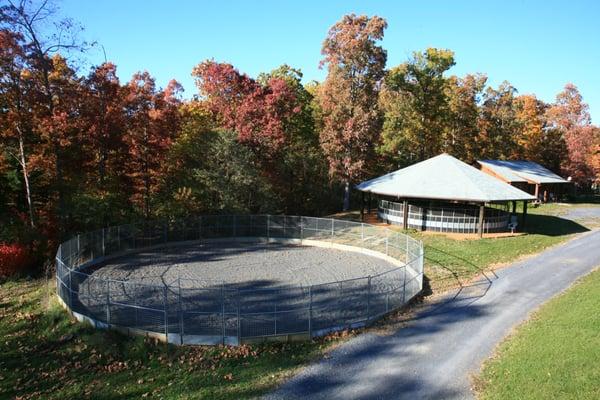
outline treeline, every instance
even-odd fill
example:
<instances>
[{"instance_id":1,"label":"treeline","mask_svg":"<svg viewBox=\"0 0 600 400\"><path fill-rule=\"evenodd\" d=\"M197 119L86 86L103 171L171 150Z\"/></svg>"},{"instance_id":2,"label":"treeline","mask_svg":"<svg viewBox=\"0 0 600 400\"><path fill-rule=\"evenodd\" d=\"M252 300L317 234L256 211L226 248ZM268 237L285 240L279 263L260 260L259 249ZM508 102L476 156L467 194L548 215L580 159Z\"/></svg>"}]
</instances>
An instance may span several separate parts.
<instances>
[{"instance_id":1,"label":"treeline","mask_svg":"<svg viewBox=\"0 0 600 400\"><path fill-rule=\"evenodd\" d=\"M328 70L326 81L303 84L300 70L285 65L252 79L230 65L206 60L193 69L198 91L192 100L182 100L182 87L175 81L160 89L148 72L137 73L128 81L120 81L115 64L107 62L83 72L80 54L88 45L77 38L78 26L69 20L57 20L50 5L25 2L0 7L0 254L0 262L7 271L50 255L59 240L73 233L110 225L153 218L177 218L202 213L262 212L319 215L333 211L349 204L351 186L362 179L447 152L470 163L479 158L514 158L535 160L570 177L582 187L591 187L600 169L600 130L591 124L587 108L575 86L568 84L553 104L546 104L532 95L520 95L507 81L497 88L487 87L485 75L448 76L447 71L455 64L454 55L450 50L426 49L399 66L386 69L387 52L379 44L387 24L383 18L348 15L330 29L322 46L322 66ZM53 19L56 30L45 29Z\"/></svg>"}]
</instances>

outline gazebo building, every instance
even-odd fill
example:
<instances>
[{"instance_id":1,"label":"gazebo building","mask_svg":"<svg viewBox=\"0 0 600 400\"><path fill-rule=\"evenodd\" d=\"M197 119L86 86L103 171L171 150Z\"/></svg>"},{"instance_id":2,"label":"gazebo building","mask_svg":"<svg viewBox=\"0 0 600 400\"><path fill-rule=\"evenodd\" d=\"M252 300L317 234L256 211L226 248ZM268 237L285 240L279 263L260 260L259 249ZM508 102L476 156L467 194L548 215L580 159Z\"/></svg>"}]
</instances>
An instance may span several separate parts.
<instances>
[{"instance_id":1,"label":"gazebo building","mask_svg":"<svg viewBox=\"0 0 600 400\"><path fill-rule=\"evenodd\" d=\"M516 218L510 218L516 213L516 201L523 201L523 214L520 224L524 225L527 209L527 202L535 199L535 197L515 187L501 181L447 154L442 154L410 166L361 183L355 187L362 192L361 216L364 216L365 205L369 214L373 195L378 198L377 217L387 223L401 225L406 229L411 228L430 231L478 234L507 231L511 222L516 224ZM365 203L365 196L369 201Z\"/></svg>"},{"instance_id":2,"label":"gazebo building","mask_svg":"<svg viewBox=\"0 0 600 400\"><path fill-rule=\"evenodd\" d=\"M505 182L521 189L533 195L537 200L545 202L557 199L559 195L564 194L571 182L561 177L539 164L531 161L515 160L479 160L478 163L482 171L491 175Z\"/></svg>"}]
</instances>

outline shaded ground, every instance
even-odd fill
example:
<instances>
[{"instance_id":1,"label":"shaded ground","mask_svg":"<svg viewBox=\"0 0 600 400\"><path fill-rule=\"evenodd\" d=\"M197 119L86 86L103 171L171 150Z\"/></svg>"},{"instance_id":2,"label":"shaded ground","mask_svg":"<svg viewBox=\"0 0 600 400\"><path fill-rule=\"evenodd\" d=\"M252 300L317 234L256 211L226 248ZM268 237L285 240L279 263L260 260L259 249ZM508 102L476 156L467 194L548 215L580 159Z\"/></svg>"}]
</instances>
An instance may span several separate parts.
<instances>
[{"instance_id":1,"label":"shaded ground","mask_svg":"<svg viewBox=\"0 0 600 400\"><path fill-rule=\"evenodd\" d=\"M514 326L527 318L530 312L548 299L566 288L579 277L593 269L600 261L600 232L594 231L545 251L536 256L513 264L494 273L487 273L484 278L453 291L435 300L403 328L383 337L370 333L351 340L332 353L329 358L309 367L266 398L273 399L316 398L330 399L427 398L472 398L469 376L478 370L482 361L490 355L495 346ZM581 225L556 217L540 217L540 223L561 222L555 229L564 234L586 231ZM465 264L477 264L448 250L448 257L462 259Z\"/></svg>"}]
</instances>

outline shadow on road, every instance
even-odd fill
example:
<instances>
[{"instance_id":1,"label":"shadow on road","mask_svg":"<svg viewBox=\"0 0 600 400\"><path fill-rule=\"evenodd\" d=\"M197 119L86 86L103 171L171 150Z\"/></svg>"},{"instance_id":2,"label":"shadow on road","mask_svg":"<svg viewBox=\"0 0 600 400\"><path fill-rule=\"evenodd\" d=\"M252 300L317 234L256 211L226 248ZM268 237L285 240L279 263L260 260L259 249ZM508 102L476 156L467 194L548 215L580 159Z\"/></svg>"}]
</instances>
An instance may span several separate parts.
<instances>
[{"instance_id":1,"label":"shadow on road","mask_svg":"<svg viewBox=\"0 0 600 400\"><path fill-rule=\"evenodd\" d=\"M337 399L350 398L371 399L394 398L453 398L460 394L450 386L443 389L434 388L427 379L426 365L410 365L411 362L420 358L419 353L427 350L430 336L452 330L454 325L481 318L489 314L486 307L475 302L487 293L492 282L484 280L466 285L458 289L451 295L442 299L415 315L410 324L387 336L364 335L356 338L344 346L343 351L338 354L334 351L335 365L330 365L325 361L315 365L283 386L280 391L266 397L269 398L318 398ZM340 373L331 373L327 368L334 368Z\"/></svg>"}]
</instances>

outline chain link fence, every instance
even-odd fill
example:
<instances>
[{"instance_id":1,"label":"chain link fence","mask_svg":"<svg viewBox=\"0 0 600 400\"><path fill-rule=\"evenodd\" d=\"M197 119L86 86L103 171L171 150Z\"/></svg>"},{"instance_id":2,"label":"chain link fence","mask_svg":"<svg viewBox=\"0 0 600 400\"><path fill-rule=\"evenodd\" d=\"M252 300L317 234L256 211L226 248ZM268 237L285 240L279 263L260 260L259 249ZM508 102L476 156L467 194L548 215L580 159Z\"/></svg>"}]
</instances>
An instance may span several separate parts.
<instances>
[{"instance_id":1,"label":"chain link fence","mask_svg":"<svg viewBox=\"0 0 600 400\"><path fill-rule=\"evenodd\" d=\"M56 255L57 294L65 305L78 319L87 321L100 328L114 328L133 333L151 335L177 344L234 344L271 337L289 339L318 336L337 330L363 326L405 304L421 291L423 283L423 244L404 234L383 227L335 219L293 216L251 215L228 216L218 215L176 221L117 226L79 235L61 244ZM392 261L398 266L376 275L307 286L295 285L273 288L245 289L223 282L179 278L159 285L99 277L93 273L99 264L109 259L142 250L185 243L222 240L281 241L308 245L315 244L362 252Z\"/></svg>"}]
</instances>

